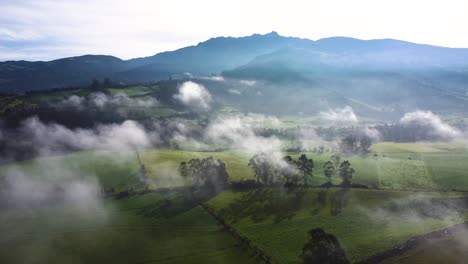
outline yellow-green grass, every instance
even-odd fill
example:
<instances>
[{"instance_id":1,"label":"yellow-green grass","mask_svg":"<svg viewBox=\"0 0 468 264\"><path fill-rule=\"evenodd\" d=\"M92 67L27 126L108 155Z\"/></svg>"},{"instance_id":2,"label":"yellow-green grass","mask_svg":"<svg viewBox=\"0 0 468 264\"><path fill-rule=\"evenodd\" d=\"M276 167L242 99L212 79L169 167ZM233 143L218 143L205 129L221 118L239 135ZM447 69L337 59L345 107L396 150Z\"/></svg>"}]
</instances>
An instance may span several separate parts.
<instances>
[{"instance_id":1,"label":"yellow-green grass","mask_svg":"<svg viewBox=\"0 0 468 264\"><path fill-rule=\"evenodd\" d=\"M373 187L396 189L411 189L468 190L468 177L466 172L468 168L468 153L462 152L450 152L416 153L411 152L395 153L379 153L377 157L370 155L365 157L357 156L342 156L343 160L348 159L356 171L353 176L353 182ZM55 157L44 158L1 166L0 176L5 175L11 166L17 166L23 170L33 172L33 174L46 175L48 168L43 166L44 161L55 162L79 172L84 176L89 175L97 177L103 187L112 187L118 190L125 189L128 185L136 180L135 173L139 172L139 167L135 153L101 152L90 152L86 151ZM225 162L231 181L254 179L253 171L247 166L250 155L240 151L208 152L189 151L165 149L140 151L141 159L147 170L152 189L178 187L192 184L191 179L183 178L178 175L178 167L181 161L188 161L193 158L202 158L212 156ZM325 183L327 179L323 172L323 165L330 157L331 153L320 154L306 153L309 157L313 158L315 167L311 183L317 185ZM338 185L341 181L340 177L334 176L331 180ZM295 159L300 154L291 154Z\"/></svg>"},{"instance_id":2,"label":"yellow-green grass","mask_svg":"<svg viewBox=\"0 0 468 264\"><path fill-rule=\"evenodd\" d=\"M9 174L14 175L19 173L33 177L39 180L49 180L53 181L58 178L77 177L94 177L98 179L101 186L105 188L109 188L113 187L117 191L127 189L128 185L134 183L136 180L135 174L138 172L139 168L135 152L123 153L119 152L97 151L84 151L65 155L57 156L36 158L36 159L0 166L0 178Z\"/></svg>"},{"instance_id":3,"label":"yellow-green grass","mask_svg":"<svg viewBox=\"0 0 468 264\"><path fill-rule=\"evenodd\" d=\"M161 200L176 200L177 194L150 194L119 200L109 200L104 202L98 211L88 210L84 213L74 211L70 208L59 206L46 206L30 208L22 210L5 210L0 216L0 263L143 263L255 263L256 259L238 247L238 242L218 226L214 219L198 206L190 204L173 212L161 209Z\"/></svg>"},{"instance_id":4,"label":"yellow-green grass","mask_svg":"<svg viewBox=\"0 0 468 264\"><path fill-rule=\"evenodd\" d=\"M120 94L124 94L128 96L140 96L152 93L156 91L158 91L159 88L155 87L139 86L134 86L136 87L118 88L112 88L108 89L109 92L114 95Z\"/></svg>"},{"instance_id":5,"label":"yellow-green grass","mask_svg":"<svg viewBox=\"0 0 468 264\"><path fill-rule=\"evenodd\" d=\"M207 203L213 207L224 217L243 235L247 237L274 259L280 263L299 263L299 257L303 245L306 241L308 236L307 232L313 228L319 227L337 236L351 261L359 261L375 254L389 249L416 235L422 234L464 221L466 216L454 215L444 215L440 218L425 217L412 214L412 208L406 211L389 211L389 205L392 201L400 203L414 199L425 200L431 198L458 197L464 194L458 193L417 192L382 190L363 190L353 189L343 196L338 195L343 191L336 189L331 189L327 192L322 189L312 189L302 190L303 196L300 189L290 190L270 190L243 192L224 192ZM336 206L336 197L344 197L343 206L340 213L332 213L332 209ZM318 197L320 192L325 194L325 202L320 204ZM237 206L228 207L233 204ZM297 197L295 192L299 193Z\"/></svg>"},{"instance_id":6,"label":"yellow-green grass","mask_svg":"<svg viewBox=\"0 0 468 264\"><path fill-rule=\"evenodd\" d=\"M178 174L178 167L181 161L188 161L193 158L203 158L211 156L223 160L226 164L227 170L230 176L230 181L238 181L242 179L253 179L253 175L248 165L248 161L249 157L244 153L231 151L227 152L199 152L176 150L149 150L141 152L141 159L147 169L150 178L154 184L154 187L170 187L181 186L192 183L191 179L183 179Z\"/></svg>"},{"instance_id":7,"label":"yellow-green grass","mask_svg":"<svg viewBox=\"0 0 468 264\"><path fill-rule=\"evenodd\" d=\"M422 142L402 143L386 142L374 144L371 149L376 152L381 153L438 153L445 152L462 151L466 151L466 142L460 141L455 141L451 142Z\"/></svg>"}]
</instances>

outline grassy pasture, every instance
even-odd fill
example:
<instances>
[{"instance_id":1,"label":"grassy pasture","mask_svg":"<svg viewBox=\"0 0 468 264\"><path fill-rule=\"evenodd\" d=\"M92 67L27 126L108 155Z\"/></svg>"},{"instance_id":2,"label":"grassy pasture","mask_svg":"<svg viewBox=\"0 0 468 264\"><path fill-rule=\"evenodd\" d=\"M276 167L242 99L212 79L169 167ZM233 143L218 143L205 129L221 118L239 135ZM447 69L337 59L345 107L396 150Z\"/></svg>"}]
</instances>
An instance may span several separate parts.
<instances>
[{"instance_id":1,"label":"grassy pasture","mask_svg":"<svg viewBox=\"0 0 468 264\"><path fill-rule=\"evenodd\" d=\"M386 152L377 152L378 156L370 155L366 157L354 156L342 156L342 159L348 159L356 171L353 177L353 182L379 188L396 189L411 189L468 190L468 177L466 173L468 166L468 152L458 150L456 146L429 143L425 144L406 144L385 143L374 145L376 149L384 150ZM162 149L158 150L146 150L140 151L140 155L152 182L151 189L177 187L191 184L191 179L184 179L178 176L177 169L181 161L187 161L194 157L202 158L211 156L223 160L226 164L231 181L245 180L254 178L252 171L248 166L249 155L240 151L206 152ZM79 152L58 157L43 158L37 161L49 160L80 172L84 175L95 175L104 187L112 187L118 190L126 188L134 180L133 176L139 169L135 153ZM327 180L323 173L323 163L329 159L331 153L320 154L312 153L306 154L314 160L315 169L312 184L322 184ZM41 168L36 160L32 160L14 164L22 169L39 174L47 174L47 168ZM7 165L0 170L0 176L4 175L9 166ZM336 184L341 181L337 176L332 179ZM434 149L434 152L419 152L427 149ZM297 158L299 154L291 153L292 157ZM403 153L400 149L406 149Z\"/></svg>"},{"instance_id":2,"label":"grassy pasture","mask_svg":"<svg viewBox=\"0 0 468 264\"><path fill-rule=\"evenodd\" d=\"M213 219L199 207L194 204L178 202L178 194L174 193L157 194L157 192L121 200L106 200L98 211L88 211L89 214L78 213L61 206L33 208L3 212L0 216L0 263L182 263L255 263L256 259L240 249L234 239L226 232L222 231Z\"/></svg>"},{"instance_id":3,"label":"grassy pasture","mask_svg":"<svg viewBox=\"0 0 468 264\"><path fill-rule=\"evenodd\" d=\"M352 261L358 261L399 244L410 237L445 227L467 220L466 210L459 214L441 212L431 216L413 214L412 200L422 209L420 202L435 198L443 199L459 197L467 194L454 192L398 191L390 188L415 189L442 188L468 189L464 169L468 155L456 146L437 145L416 146L387 143L376 145L378 156L360 157L356 156L342 157L349 160L356 171L353 182L384 188L386 190L352 190L346 193L339 189L330 189L327 193L324 189L264 190L248 192L224 192L207 202L232 223L236 229L281 263L295 263L307 236L307 231L315 227L321 227L337 236ZM0 216L0 255L2 263L106 263L177 263L183 258L186 263L206 262L207 258L234 263L255 261L235 246L235 241L226 233L220 232L212 218L195 205L180 200L175 192L156 193L120 200L106 200L103 205L106 213L99 219L80 217L75 213L60 207L30 208L4 213ZM139 168L135 153L80 152L57 157L51 157L5 165L0 168L0 177L11 169L19 169L25 173L30 172L37 177L58 177L60 173L51 171L48 163L69 168L83 176L96 176L103 187L114 187L118 192L136 184L135 174ZM249 156L237 151L215 152L201 152L174 150L144 150L139 153L152 181L151 189L191 185L191 179L183 179L177 175L177 167L181 161L193 158L213 156L225 162L232 181L243 179L253 179L253 174L247 165ZM331 154L307 153L315 162L314 183L321 184L326 180L321 169ZM396 209L393 204L404 204Z\"/></svg>"},{"instance_id":4,"label":"grassy pasture","mask_svg":"<svg viewBox=\"0 0 468 264\"><path fill-rule=\"evenodd\" d=\"M447 199L457 197L462 194L427 192L415 193L406 191L376 190L352 190L346 193L339 189L332 189L328 191L321 189L294 190L294 191L265 189L247 192L225 192L209 201L210 205L217 209L219 213L229 220L240 233L248 237L268 254L281 263L299 263L298 257L307 238L307 231L318 226L337 236L347 253L349 260L358 261L397 245L413 236L442 228L453 223L463 222L466 217L466 208L460 210L460 214L447 214L441 211L429 216L424 215L424 201L431 198ZM395 210L395 204L399 205Z\"/></svg>"}]
</instances>

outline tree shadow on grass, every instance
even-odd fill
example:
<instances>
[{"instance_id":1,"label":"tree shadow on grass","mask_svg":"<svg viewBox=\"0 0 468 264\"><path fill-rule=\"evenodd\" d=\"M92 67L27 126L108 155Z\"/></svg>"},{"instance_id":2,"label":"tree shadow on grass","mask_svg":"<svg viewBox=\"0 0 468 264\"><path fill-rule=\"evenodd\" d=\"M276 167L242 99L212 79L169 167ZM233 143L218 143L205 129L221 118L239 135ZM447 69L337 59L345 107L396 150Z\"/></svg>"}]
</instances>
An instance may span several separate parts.
<instances>
[{"instance_id":1,"label":"tree shadow on grass","mask_svg":"<svg viewBox=\"0 0 468 264\"><path fill-rule=\"evenodd\" d=\"M137 212L138 215L149 218L170 218L188 211L200 205L199 204L208 200L215 196L217 194L215 192L209 189L202 189L195 191L189 189L178 191L176 195L170 198L160 200L156 201L152 204L147 205L140 208Z\"/></svg>"},{"instance_id":2,"label":"tree shadow on grass","mask_svg":"<svg viewBox=\"0 0 468 264\"><path fill-rule=\"evenodd\" d=\"M343 188L333 193L330 198L331 205L331 209L330 214L334 216L335 216L339 215L342 211L348 204L350 200L350 189L348 188Z\"/></svg>"},{"instance_id":3,"label":"tree shadow on grass","mask_svg":"<svg viewBox=\"0 0 468 264\"><path fill-rule=\"evenodd\" d=\"M305 190L295 188L282 190L274 189L259 189L251 191L241 197L236 199L228 207L224 208L220 211L220 215L224 218L234 223L241 219L249 217L256 223L263 221L272 216L274 223L279 223L287 219L291 219L302 206L303 198L305 194Z\"/></svg>"}]
</instances>

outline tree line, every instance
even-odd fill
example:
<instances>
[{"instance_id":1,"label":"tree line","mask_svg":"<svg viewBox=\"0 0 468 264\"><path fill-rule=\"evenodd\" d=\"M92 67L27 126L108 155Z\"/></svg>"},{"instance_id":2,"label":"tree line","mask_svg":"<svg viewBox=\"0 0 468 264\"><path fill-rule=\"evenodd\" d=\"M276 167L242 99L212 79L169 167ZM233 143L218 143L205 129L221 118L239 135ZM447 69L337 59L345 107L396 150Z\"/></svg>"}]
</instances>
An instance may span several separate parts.
<instances>
[{"instance_id":1,"label":"tree line","mask_svg":"<svg viewBox=\"0 0 468 264\"><path fill-rule=\"evenodd\" d=\"M314 170L315 168L313 159L308 158L306 154L302 154L296 159L288 155L279 160L273 155L265 153L261 153L253 156L249 161L248 165L252 170L254 174L256 182L265 185L283 185L287 187L301 185L306 186L311 186ZM351 167L351 163L347 160L342 161L340 155L336 154L331 157L329 161L325 162L323 167L324 175L329 179L325 186L332 186L332 176L339 176L342 180L341 186L347 187L351 186L352 175L356 171Z\"/></svg>"},{"instance_id":2,"label":"tree line","mask_svg":"<svg viewBox=\"0 0 468 264\"><path fill-rule=\"evenodd\" d=\"M245 187L242 185L249 185L246 187L277 186L283 186L288 187L299 186L303 186L307 187L312 186L312 181L315 167L313 159L306 156L306 154L302 154L296 159L289 155L279 158L274 155L261 152L251 157L248 164L254 174L255 180L247 181L231 184L234 186ZM191 178L195 187L207 187L212 190L219 191L225 188L229 185L229 175L227 171L225 161L211 157L204 158L194 158L188 161L182 161L179 165L178 169L179 175L185 178ZM350 187L354 170L348 160L342 160L340 155L336 154L323 164L323 172L328 181L321 186L328 187L333 186L332 181L333 177L338 177L342 180L340 186L345 187Z\"/></svg>"}]
</instances>

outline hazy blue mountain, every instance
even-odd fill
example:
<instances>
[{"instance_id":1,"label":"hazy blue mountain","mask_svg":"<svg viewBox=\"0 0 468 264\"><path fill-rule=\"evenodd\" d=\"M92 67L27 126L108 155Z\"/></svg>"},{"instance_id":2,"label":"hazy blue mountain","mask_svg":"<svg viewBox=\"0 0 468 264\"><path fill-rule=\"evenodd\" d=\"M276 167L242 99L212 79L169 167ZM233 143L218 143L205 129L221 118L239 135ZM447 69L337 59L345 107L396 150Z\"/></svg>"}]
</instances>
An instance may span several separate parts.
<instances>
[{"instance_id":1,"label":"hazy blue mountain","mask_svg":"<svg viewBox=\"0 0 468 264\"><path fill-rule=\"evenodd\" d=\"M159 53L153 56L133 59L125 61L111 56L89 55L62 59L46 62L9 61L0 63L0 91L23 91L89 84L94 78L101 79L108 77L115 81L131 82L146 82L167 79L174 75L179 75L188 72L195 75L205 75L223 72L227 77L238 78L262 79L274 82L295 81L319 83L326 83L335 79L348 79L359 73L364 73L376 79L388 73L403 75L426 81L435 86L440 85L460 90L462 85L468 78L468 49L457 49L418 44L391 39L373 40L362 40L344 37L327 38L316 41L290 37L284 37L274 32L264 35L256 34L242 38L223 37L213 38L199 44L172 51Z\"/></svg>"},{"instance_id":2,"label":"hazy blue mountain","mask_svg":"<svg viewBox=\"0 0 468 264\"><path fill-rule=\"evenodd\" d=\"M313 41L305 39L279 36L275 31L265 35L255 34L251 36L238 38L228 37L219 37L210 39L195 46L186 47L175 51L163 52L150 57L132 59L127 62L131 65L145 65L155 63L163 63L185 65L186 70L195 73L217 73L223 70L234 68L247 63L254 58L262 54L267 54L284 47L291 46L300 47L313 45Z\"/></svg>"},{"instance_id":3,"label":"hazy blue mountain","mask_svg":"<svg viewBox=\"0 0 468 264\"><path fill-rule=\"evenodd\" d=\"M126 69L125 61L112 56L96 55L85 55L83 56L65 58L46 62L40 61L35 62L21 61L12 61L0 62L0 91L5 92L17 92L69 86L76 86L90 83L94 79L101 79L109 76L109 72L118 72Z\"/></svg>"}]
</instances>

